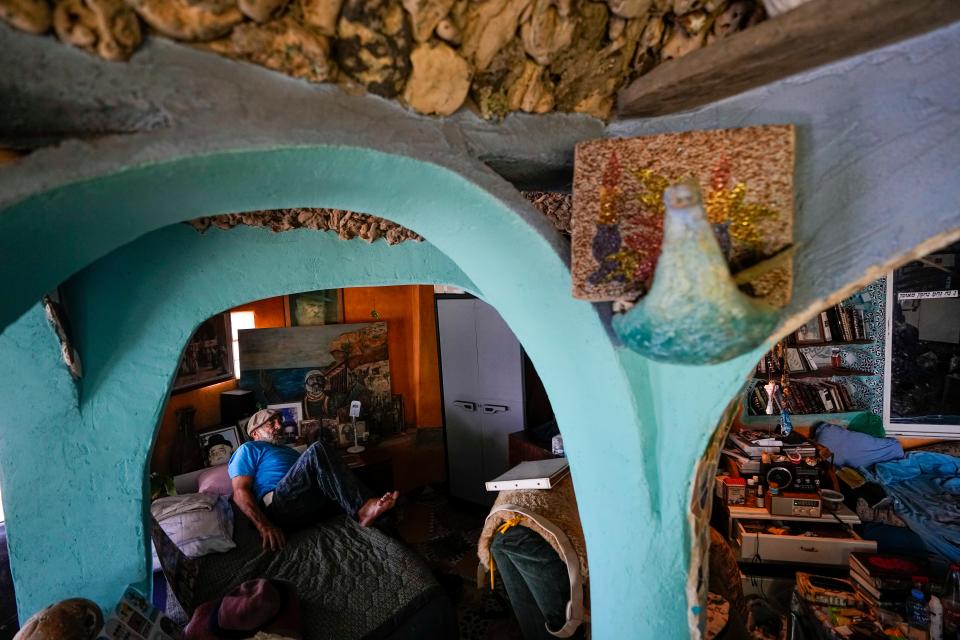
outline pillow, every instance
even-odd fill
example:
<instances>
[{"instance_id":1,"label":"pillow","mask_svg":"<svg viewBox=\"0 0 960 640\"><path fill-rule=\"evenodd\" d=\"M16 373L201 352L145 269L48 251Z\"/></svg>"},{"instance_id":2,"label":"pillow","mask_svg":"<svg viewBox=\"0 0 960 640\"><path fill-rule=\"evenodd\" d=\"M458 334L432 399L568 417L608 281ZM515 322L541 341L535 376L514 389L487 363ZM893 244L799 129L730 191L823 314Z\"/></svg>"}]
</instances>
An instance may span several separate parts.
<instances>
[{"instance_id":1,"label":"pillow","mask_svg":"<svg viewBox=\"0 0 960 640\"><path fill-rule=\"evenodd\" d=\"M201 473L198 477L198 491L204 493L228 497L232 496L232 483L227 470L227 464L223 464L211 468Z\"/></svg>"},{"instance_id":2,"label":"pillow","mask_svg":"<svg viewBox=\"0 0 960 640\"><path fill-rule=\"evenodd\" d=\"M236 547L232 538L233 532L233 513L228 501L222 496L202 493L162 498L153 502L151 506L152 515L173 543L188 557L200 557L211 553L228 551Z\"/></svg>"},{"instance_id":3,"label":"pillow","mask_svg":"<svg viewBox=\"0 0 960 640\"><path fill-rule=\"evenodd\" d=\"M866 467L881 462L900 459L904 457L904 452L899 442L893 438L878 438L862 433L849 431L838 425L823 423L816 428L815 437L816 441L830 450L834 455L834 461L835 466Z\"/></svg>"}]
</instances>

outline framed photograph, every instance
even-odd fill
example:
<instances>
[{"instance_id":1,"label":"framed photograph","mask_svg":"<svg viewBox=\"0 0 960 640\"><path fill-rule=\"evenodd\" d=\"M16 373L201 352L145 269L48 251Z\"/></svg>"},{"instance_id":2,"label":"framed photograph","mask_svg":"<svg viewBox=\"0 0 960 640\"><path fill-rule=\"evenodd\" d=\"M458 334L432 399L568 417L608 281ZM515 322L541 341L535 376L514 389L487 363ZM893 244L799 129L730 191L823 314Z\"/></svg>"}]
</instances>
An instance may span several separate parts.
<instances>
[{"instance_id":1,"label":"framed photograph","mask_svg":"<svg viewBox=\"0 0 960 640\"><path fill-rule=\"evenodd\" d=\"M172 387L173 394L232 379L234 375L232 349L232 339L229 313L222 313L208 319L201 324L191 337L184 349Z\"/></svg>"},{"instance_id":2,"label":"framed photograph","mask_svg":"<svg viewBox=\"0 0 960 640\"><path fill-rule=\"evenodd\" d=\"M318 419L305 419L301 422L300 429L300 433L302 437L307 444L311 444L322 438L322 422Z\"/></svg>"},{"instance_id":3,"label":"framed photograph","mask_svg":"<svg viewBox=\"0 0 960 640\"><path fill-rule=\"evenodd\" d=\"M312 326L343 323L343 294L342 289L328 289L287 295L290 326Z\"/></svg>"},{"instance_id":4,"label":"framed photograph","mask_svg":"<svg viewBox=\"0 0 960 640\"><path fill-rule=\"evenodd\" d=\"M349 422L339 424L339 441L338 443L340 447L346 447L353 446L354 442L354 430L353 425Z\"/></svg>"},{"instance_id":5,"label":"framed photograph","mask_svg":"<svg viewBox=\"0 0 960 640\"><path fill-rule=\"evenodd\" d=\"M321 440L326 444L334 446L334 447L339 446L340 435L339 430L339 423L337 419L333 418L323 418L321 421Z\"/></svg>"},{"instance_id":6,"label":"framed photograph","mask_svg":"<svg viewBox=\"0 0 960 640\"><path fill-rule=\"evenodd\" d=\"M797 344L800 345L812 343L821 343L825 341L820 316L818 313L814 318L808 320L805 324L798 328L794 335Z\"/></svg>"},{"instance_id":7,"label":"framed photograph","mask_svg":"<svg viewBox=\"0 0 960 640\"><path fill-rule=\"evenodd\" d=\"M227 427L219 427L198 434L204 460L204 466L211 467L227 463L234 452L242 443L237 426L229 426Z\"/></svg>"},{"instance_id":8,"label":"framed photograph","mask_svg":"<svg viewBox=\"0 0 960 640\"><path fill-rule=\"evenodd\" d=\"M288 403L268 404L266 409L271 409L280 412L283 416L283 428L282 432L284 437L288 443L296 441L300 434L300 424L303 418L302 405L299 401Z\"/></svg>"}]
</instances>

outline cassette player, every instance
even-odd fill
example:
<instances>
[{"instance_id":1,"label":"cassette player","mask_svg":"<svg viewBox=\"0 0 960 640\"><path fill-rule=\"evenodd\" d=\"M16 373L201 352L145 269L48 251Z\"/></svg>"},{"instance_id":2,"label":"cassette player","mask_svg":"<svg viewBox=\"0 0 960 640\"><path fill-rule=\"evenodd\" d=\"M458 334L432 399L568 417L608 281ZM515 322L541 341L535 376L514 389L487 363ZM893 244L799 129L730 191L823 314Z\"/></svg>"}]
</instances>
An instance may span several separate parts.
<instances>
[{"instance_id":1,"label":"cassette player","mask_svg":"<svg viewBox=\"0 0 960 640\"><path fill-rule=\"evenodd\" d=\"M815 493L819 491L821 483L821 464L808 464L806 460L795 461L782 460L761 464L761 477L767 486L775 485L780 491L787 490L795 492Z\"/></svg>"},{"instance_id":2,"label":"cassette player","mask_svg":"<svg viewBox=\"0 0 960 640\"><path fill-rule=\"evenodd\" d=\"M792 517L806 517L817 518L821 517L822 509L821 497L817 494L789 492L769 497L769 512L773 515Z\"/></svg>"}]
</instances>

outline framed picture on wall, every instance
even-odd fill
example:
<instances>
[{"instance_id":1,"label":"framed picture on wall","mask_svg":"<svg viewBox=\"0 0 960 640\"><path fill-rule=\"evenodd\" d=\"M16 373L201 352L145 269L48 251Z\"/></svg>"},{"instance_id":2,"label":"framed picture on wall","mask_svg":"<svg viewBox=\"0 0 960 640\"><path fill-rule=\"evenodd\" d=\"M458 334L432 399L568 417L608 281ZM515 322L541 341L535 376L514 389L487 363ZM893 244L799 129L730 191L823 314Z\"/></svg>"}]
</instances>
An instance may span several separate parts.
<instances>
[{"instance_id":1,"label":"framed picture on wall","mask_svg":"<svg viewBox=\"0 0 960 640\"><path fill-rule=\"evenodd\" d=\"M343 289L328 289L287 295L289 320L290 326L312 326L343 323Z\"/></svg>"},{"instance_id":2,"label":"framed picture on wall","mask_svg":"<svg viewBox=\"0 0 960 640\"><path fill-rule=\"evenodd\" d=\"M795 335L795 340L798 345L813 343L821 343L825 340L821 323L820 315L818 314L796 330Z\"/></svg>"},{"instance_id":3,"label":"framed picture on wall","mask_svg":"<svg viewBox=\"0 0 960 640\"><path fill-rule=\"evenodd\" d=\"M198 327L184 348L172 387L173 394L232 379L234 374L233 367L231 326L229 313L222 313L207 319Z\"/></svg>"},{"instance_id":4,"label":"framed picture on wall","mask_svg":"<svg viewBox=\"0 0 960 640\"><path fill-rule=\"evenodd\" d=\"M204 466L209 467L227 463L233 453L242 443L237 426L220 427L198 434L204 460Z\"/></svg>"},{"instance_id":5,"label":"framed picture on wall","mask_svg":"<svg viewBox=\"0 0 960 640\"><path fill-rule=\"evenodd\" d=\"M280 412L283 416L283 423L282 432L284 437L289 444L296 441L300 434L299 428L303 418L302 405L299 401L287 403L268 404L267 408Z\"/></svg>"}]
</instances>

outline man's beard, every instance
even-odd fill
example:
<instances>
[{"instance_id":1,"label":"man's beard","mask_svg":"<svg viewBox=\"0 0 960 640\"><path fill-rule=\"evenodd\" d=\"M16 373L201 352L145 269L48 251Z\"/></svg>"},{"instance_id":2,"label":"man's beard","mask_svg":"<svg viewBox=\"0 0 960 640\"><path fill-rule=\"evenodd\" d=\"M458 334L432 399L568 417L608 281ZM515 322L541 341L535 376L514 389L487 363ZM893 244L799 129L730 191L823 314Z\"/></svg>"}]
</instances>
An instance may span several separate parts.
<instances>
[{"instance_id":1,"label":"man's beard","mask_svg":"<svg viewBox=\"0 0 960 640\"><path fill-rule=\"evenodd\" d=\"M277 432L273 432L268 435L261 437L260 440L272 444L279 444L283 443L282 433Z\"/></svg>"}]
</instances>

